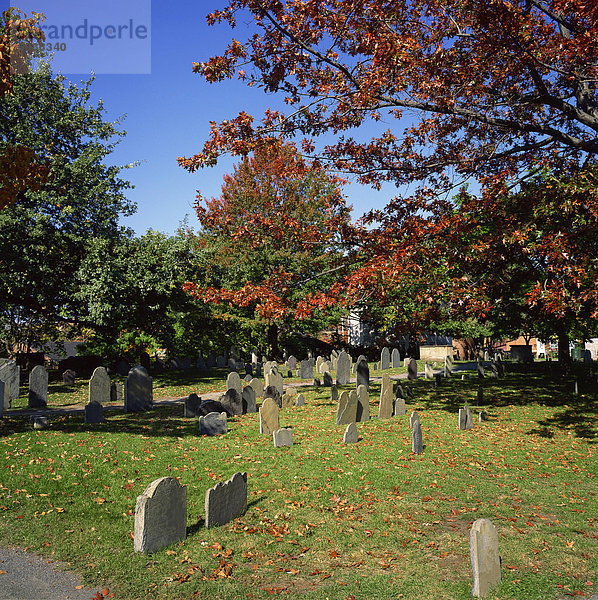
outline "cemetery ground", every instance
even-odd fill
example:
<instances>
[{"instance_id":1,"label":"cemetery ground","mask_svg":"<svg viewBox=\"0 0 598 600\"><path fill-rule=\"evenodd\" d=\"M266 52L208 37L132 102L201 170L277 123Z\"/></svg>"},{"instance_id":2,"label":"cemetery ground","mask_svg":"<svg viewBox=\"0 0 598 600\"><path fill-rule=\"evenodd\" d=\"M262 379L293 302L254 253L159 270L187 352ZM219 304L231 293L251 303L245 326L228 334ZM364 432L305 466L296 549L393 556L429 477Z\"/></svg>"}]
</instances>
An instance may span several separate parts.
<instances>
[{"instance_id":1,"label":"cemetery ground","mask_svg":"<svg viewBox=\"0 0 598 600\"><path fill-rule=\"evenodd\" d=\"M19 546L68 563L91 585L106 586L117 600L140 598L268 598L367 599L472 598L468 532L474 519L490 518L498 530L503 580L486 598L538 600L590 596L596 592L598 521L596 494L596 390L580 384L579 395L573 395L573 378L559 377L547 364L536 364L530 374L512 365L504 379L442 379L440 386L422 379L410 383L415 398L407 403L407 415L357 424L361 440L355 444L342 444L344 425L335 425L336 406L330 399L330 388L305 388L305 406L281 410L281 426L293 427L293 447L274 448L271 436L260 435L258 413L229 418L229 433L216 437L199 437L197 419L184 419L182 405L163 405L144 413L108 412L105 423L85 426L82 414L52 417L49 429L38 430L6 411L0 423L0 546ZM155 479L165 476L178 477L188 491L188 538L154 554L134 553L132 537L136 497ZM206 529L203 524L205 491L240 470L248 473L248 511L228 525ZM457 430L457 410L467 401L475 414L479 383L485 388L482 408L489 417L470 430ZM160 374L155 381L155 397L222 388L222 378L187 385L182 375L163 395ZM412 455L409 412L419 411L424 441L423 455ZM377 415L379 380L370 389L371 414Z\"/></svg>"}]
</instances>

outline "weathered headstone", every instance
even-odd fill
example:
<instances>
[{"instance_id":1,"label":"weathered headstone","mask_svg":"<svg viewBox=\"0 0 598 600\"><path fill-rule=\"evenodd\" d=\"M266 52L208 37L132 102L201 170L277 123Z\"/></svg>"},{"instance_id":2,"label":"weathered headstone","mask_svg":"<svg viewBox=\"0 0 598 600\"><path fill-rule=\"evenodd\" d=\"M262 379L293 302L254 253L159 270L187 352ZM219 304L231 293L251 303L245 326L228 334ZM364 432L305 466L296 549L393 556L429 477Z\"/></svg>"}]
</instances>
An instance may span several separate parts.
<instances>
[{"instance_id":1,"label":"weathered headstone","mask_svg":"<svg viewBox=\"0 0 598 600\"><path fill-rule=\"evenodd\" d=\"M45 408L47 405L48 379L48 374L44 366L38 365L32 369L29 378L29 387L28 408Z\"/></svg>"},{"instance_id":2,"label":"weathered headstone","mask_svg":"<svg viewBox=\"0 0 598 600\"><path fill-rule=\"evenodd\" d=\"M153 553L186 537L187 515L187 487L183 486L174 477L163 477L152 482L141 495L137 497L135 517L134 550L138 552Z\"/></svg>"},{"instance_id":3,"label":"weathered headstone","mask_svg":"<svg viewBox=\"0 0 598 600\"><path fill-rule=\"evenodd\" d=\"M450 355L445 357L444 369L444 373L445 377L449 377L453 374L454 364L454 360L453 356L450 356Z\"/></svg>"},{"instance_id":4,"label":"weathered headstone","mask_svg":"<svg viewBox=\"0 0 598 600\"><path fill-rule=\"evenodd\" d=\"M280 429L279 420L279 408L275 401L271 398L266 398L259 410L260 420L260 434L272 435L273 431Z\"/></svg>"},{"instance_id":5,"label":"weathered headstone","mask_svg":"<svg viewBox=\"0 0 598 600\"><path fill-rule=\"evenodd\" d=\"M366 386L369 392L370 383L369 374L369 368L368 363L364 360L357 363L356 372L356 376L357 386L362 385Z\"/></svg>"},{"instance_id":6,"label":"weathered headstone","mask_svg":"<svg viewBox=\"0 0 598 600\"><path fill-rule=\"evenodd\" d=\"M416 422L418 423L420 422L420 418L418 413L415 411L413 411L410 417L410 426L412 430Z\"/></svg>"},{"instance_id":7,"label":"weathered headstone","mask_svg":"<svg viewBox=\"0 0 598 600\"><path fill-rule=\"evenodd\" d=\"M499 377L504 377L505 371L503 362L500 355L497 355L495 361Z\"/></svg>"},{"instance_id":8,"label":"weathered headstone","mask_svg":"<svg viewBox=\"0 0 598 600\"><path fill-rule=\"evenodd\" d=\"M355 422L348 424L343 437L343 443L347 444L350 443L357 443L358 439L358 432L357 427Z\"/></svg>"},{"instance_id":9,"label":"weathered headstone","mask_svg":"<svg viewBox=\"0 0 598 600\"><path fill-rule=\"evenodd\" d=\"M421 454L423 451L423 441L421 427L419 419L418 419L413 423L412 434L412 452L416 454Z\"/></svg>"},{"instance_id":10,"label":"weathered headstone","mask_svg":"<svg viewBox=\"0 0 598 600\"><path fill-rule=\"evenodd\" d=\"M292 408L295 404L295 400L297 393L296 388L288 388L283 395L281 401L281 408Z\"/></svg>"},{"instance_id":11,"label":"weathered headstone","mask_svg":"<svg viewBox=\"0 0 598 600\"><path fill-rule=\"evenodd\" d=\"M227 379L227 390L232 389L236 390L240 395L242 390L242 385L240 375L235 371L233 371L228 374Z\"/></svg>"},{"instance_id":12,"label":"weathered headstone","mask_svg":"<svg viewBox=\"0 0 598 600\"><path fill-rule=\"evenodd\" d=\"M124 385L124 408L125 412L135 412L149 410L153 405L153 398L152 379L144 368L139 365L130 370Z\"/></svg>"},{"instance_id":13,"label":"weathered headstone","mask_svg":"<svg viewBox=\"0 0 598 600\"><path fill-rule=\"evenodd\" d=\"M111 382L110 387L110 402L114 403L123 404L123 386L122 382Z\"/></svg>"},{"instance_id":14,"label":"weathered headstone","mask_svg":"<svg viewBox=\"0 0 598 600\"><path fill-rule=\"evenodd\" d=\"M480 378L484 378L485 374L485 372L484 363L480 360L478 358L477 365L477 369L478 377Z\"/></svg>"},{"instance_id":15,"label":"weathered headstone","mask_svg":"<svg viewBox=\"0 0 598 600\"><path fill-rule=\"evenodd\" d=\"M298 393L295 399L295 406L300 407L300 406L304 406L305 402L305 397L302 393Z\"/></svg>"},{"instance_id":16,"label":"weathered headstone","mask_svg":"<svg viewBox=\"0 0 598 600\"><path fill-rule=\"evenodd\" d=\"M243 414L253 413L257 412L256 399L256 394L254 388L250 385L248 385L243 388L241 396L242 400L242 406Z\"/></svg>"},{"instance_id":17,"label":"weathered headstone","mask_svg":"<svg viewBox=\"0 0 598 600\"><path fill-rule=\"evenodd\" d=\"M71 369L66 369L62 374L62 380L64 385L66 385L71 386L75 384L76 376L76 375L75 371Z\"/></svg>"},{"instance_id":18,"label":"weathered headstone","mask_svg":"<svg viewBox=\"0 0 598 600\"><path fill-rule=\"evenodd\" d=\"M231 388L226 391L226 393L219 398L220 403L222 404L228 414L232 416L235 416L243 414L243 404L241 395L235 388Z\"/></svg>"},{"instance_id":19,"label":"weathered headstone","mask_svg":"<svg viewBox=\"0 0 598 600\"><path fill-rule=\"evenodd\" d=\"M271 369L271 371L265 375L265 383L266 387L275 387L282 396L283 393L284 385L283 378L282 374L277 371Z\"/></svg>"},{"instance_id":20,"label":"weathered headstone","mask_svg":"<svg viewBox=\"0 0 598 600\"><path fill-rule=\"evenodd\" d=\"M318 373L321 373L320 369L322 365L325 361L324 357L320 355L318 355L316 359L315 367L315 371Z\"/></svg>"},{"instance_id":21,"label":"weathered headstone","mask_svg":"<svg viewBox=\"0 0 598 600\"><path fill-rule=\"evenodd\" d=\"M327 371L323 373L323 386L326 387L331 387L333 384L333 379L331 373Z\"/></svg>"},{"instance_id":22,"label":"weathered headstone","mask_svg":"<svg viewBox=\"0 0 598 600\"><path fill-rule=\"evenodd\" d=\"M103 407L101 403L97 402L92 402L85 405L84 412L84 422L87 424L91 424L102 423L104 419L103 414Z\"/></svg>"},{"instance_id":23,"label":"weathered headstone","mask_svg":"<svg viewBox=\"0 0 598 600\"><path fill-rule=\"evenodd\" d=\"M486 519L478 519L473 524L470 533L470 554L473 576L472 596L477 597L482 597L486 596L491 587L501 582L501 576L500 561L497 530L490 520Z\"/></svg>"},{"instance_id":24,"label":"weathered headstone","mask_svg":"<svg viewBox=\"0 0 598 600\"><path fill-rule=\"evenodd\" d=\"M49 418L46 416L34 416L30 419L32 419L34 429L44 429L49 426L50 422Z\"/></svg>"},{"instance_id":25,"label":"weathered headstone","mask_svg":"<svg viewBox=\"0 0 598 600\"><path fill-rule=\"evenodd\" d=\"M289 369L294 370L297 368L297 360L295 356L291 355L287 360L287 365Z\"/></svg>"},{"instance_id":26,"label":"weathered headstone","mask_svg":"<svg viewBox=\"0 0 598 600\"><path fill-rule=\"evenodd\" d=\"M202 402L202 399L195 392L191 392L185 399L184 406L184 418L199 417L200 415L199 408Z\"/></svg>"},{"instance_id":27,"label":"weathered headstone","mask_svg":"<svg viewBox=\"0 0 598 600\"><path fill-rule=\"evenodd\" d=\"M13 400L19 397L20 375L20 368L14 360L7 360L2 364L0 366L0 381L5 382L4 408L10 408Z\"/></svg>"},{"instance_id":28,"label":"weathered headstone","mask_svg":"<svg viewBox=\"0 0 598 600\"><path fill-rule=\"evenodd\" d=\"M211 412L206 415L199 416L199 425L200 435L212 436L226 434L228 430L227 413L225 412L217 413L219 412Z\"/></svg>"},{"instance_id":29,"label":"weathered headstone","mask_svg":"<svg viewBox=\"0 0 598 600\"><path fill-rule=\"evenodd\" d=\"M392 417L393 409L393 402L394 398L392 382L388 373L384 373L382 377L379 408L378 418L387 419Z\"/></svg>"},{"instance_id":30,"label":"weathered headstone","mask_svg":"<svg viewBox=\"0 0 598 600\"><path fill-rule=\"evenodd\" d=\"M469 406L465 406L465 407L459 410L459 418L458 422L459 428L461 430L473 429L474 425L471 410Z\"/></svg>"},{"instance_id":31,"label":"weathered headstone","mask_svg":"<svg viewBox=\"0 0 598 600\"><path fill-rule=\"evenodd\" d=\"M382 370L386 370L390 368L390 352L388 347L384 347L381 352L380 365L380 369Z\"/></svg>"},{"instance_id":32,"label":"weathered headstone","mask_svg":"<svg viewBox=\"0 0 598 600\"><path fill-rule=\"evenodd\" d=\"M273 439L274 447L293 446L293 441L292 428L286 427L277 430L273 432Z\"/></svg>"},{"instance_id":33,"label":"weathered headstone","mask_svg":"<svg viewBox=\"0 0 598 600\"><path fill-rule=\"evenodd\" d=\"M394 406L394 416L404 416L406 413L406 409L405 400L403 397L399 397L395 399Z\"/></svg>"},{"instance_id":34,"label":"weathered headstone","mask_svg":"<svg viewBox=\"0 0 598 600\"><path fill-rule=\"evenodd\" d=\"M357 386L357 394L358 400L356 418L356 422L366 422L370 420L370 413L369 394L368 389L363 385Z\"/></svg>"},{"instance_id":35,"label":"weathered headstone","mask_svg":"<svg viewBox=\"0 0 598 600\"><path fill-rule=\"evenodd\" d=\"M393 348L391 356L391 364L392 368L399 368L401 365L401 359L399 350L397 348Z\"/></svg>"},{"instance_id":36,"label":"weathered headstone","mask_svg":"<svg viewBox=\"0 0 598 600\"><path fill-rule=\"evenodd\" d=\"M340 395L337 407L336 424L338 425L351 423L356 421L358 401L357 392L353 390L349 392L343 391Z\"/></svg>"},{"instance_id":37,"label":"weathered headstone","mask_svg":"<svg viewBox=\"0 0 598 600\"><path fill-rule=\"evenodd\" d=\"M214 352L210 352L206 360L206 362L208 369L212 369L212 368L216 367L217 363L216 356Z\"/></svg>"},{"instance_id":38,"label":"weathered headstone","mask_svg":"<svg viewBox=\"0 0 598 600\"><path fill-rule=\"evenodd\" d=\"M479 414L479 421L480 423L486 421L487 421L487 413L484 411L480 411Z\"/></svg>"},{"instance_id":39,"label":"weathered headstone","mask_svg":"<svg viewBox=\"0 0 598 600\"><path fill-rule=\"evenodd\" d=\"M313 363L311 359L305 359L300 362L299 373L299 377L302 379L313 379L314 373Z\"/></svg>"},{"instance_id":40,"label":"weathered headstone","mask_svg":"<svg viewBox=\"0 0 598 600\"><path fill-rule=\"evenodd\" d=\"M337 403L338 402L339 394L338 389L336 385L332 385L331 388L331 400L333 403Z\"/></svg>"},{"instance_id":41,"label":"weathered headstone","mask_svg":"<svg viewBox=\"0 0 598 600\"><path fill-rule=\"evenodd\" d=\"M425 364L425 378L428 379L433 379L434 375L433 369L431 365L427 362Z\"/></svg>"},{"instance_id":42,"label":"weathered headstone","mask_svg":"<svg viewBox=\"0 0 598 600\"><path fill-rule=\"evenodd\" d=\"M88 400L90 402L98 402L101 404L107 403L111 401L111 381L105 368L101 366L95 369L89 381Z\"/></svg>"},{"instance_id":43,"label":"weathered headstone","mask_svg":"<svg viewBox=\"0 0 598 600\"><path fill-rule=\"evenodd\" d=\"M408 379L410 380L414 380L418 378L417 363L417 361L413 358L409 358L409 361L407 365L408 371Z\"/></svg>"},{"instance_id":44,"label":"weathered headstone","mask_svg":"<svg viewBox=\"0 0 598 600\"><path fill-rule=\"evenodd\" d=\"M351 359L348 353L341 351L338 357L336 367L336 385L345 385L350 383L351 367Z\"/></svg>"},{"instance_id":45,"label":"weathered headstone","mask_svg":"<svg viewBox=\"0 0 598 600\"><path fill-rule=\"evenodd\" d=\"M247 509L247 472L237 472L225 482L219 482L214 487L207 490L205 498L205 523L206 527L219 526L227 523L237 517L242 515Z\"/></svg>"},{"instance_id":46,"label":"weathered headstone","mask_svg":"<svg viewBox=\"0 0 598 600\"><path fill-rule=\"evenodd\" d=\"M264 399L269 398L273 400L280 409L282 406L282 397L280 393L276 387L272 386L267 386L264 392Z\"/></svg>"},{"instance_id":47,"label":"weathered headstone","mask_svg":"<svg viewBox=\"0 0 598 600\"><path fill-rule=\"evenodd\" d=\"M253 378L249 383L249 384L254 390L256 394L256 398L260 398L262 397L264 392L264 388L263 384L261 380L257 378Z\"/></svg>"}]
</instances>

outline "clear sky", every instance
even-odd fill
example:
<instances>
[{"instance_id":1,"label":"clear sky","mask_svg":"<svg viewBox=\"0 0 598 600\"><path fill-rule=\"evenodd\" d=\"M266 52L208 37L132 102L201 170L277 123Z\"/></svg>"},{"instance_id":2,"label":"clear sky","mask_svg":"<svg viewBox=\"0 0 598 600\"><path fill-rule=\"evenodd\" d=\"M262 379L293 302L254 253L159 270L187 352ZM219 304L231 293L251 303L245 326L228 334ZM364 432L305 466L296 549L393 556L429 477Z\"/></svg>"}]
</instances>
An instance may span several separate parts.
<instances>
[{"instance_id":1,"label":"clear sky","mask_svg":"<svg viewBox=\"0 0 598 600\"><path fill-rule=\"evenodd\" d=\"M177 156L189 156L199 151L208 135L209 122L234 117L241 109L259 117L266 107L276 105L279 100L256 88L250 89L238 80L208 85L201 76L192 72L192 64L221 53L232 36L231 29L225 24L208 27L205 17L208 13L226 4L221 0L158 2L147 0L16 0L13 4L27 12L34 10L48 14L46 37L52 44L50 26L58 24L72 26L61 33L66 36L87 20L88 29L79 31L87 36L77 48L76 35L58 40L66 45L66 52L55 51L56 63L68 79L77 82L88 77L68 71L79 69L88 74L92 68L97 73L92 88L93 99L103 98L109 121L125 116L121 126L127 133L112 156L114 164L122 165L140 162L139 166L123 171L122 176L136 187L127 194L137 205L137 214L122 221L141 235L149 228L171 234L188 214L191 227L197 224L193 208L197 189L206 197L219 195L223 174L232 171L233 160L224 160L215 167L190 174L176 164ZM371 208L381 208L394 194L394 188L387 186L381 193L354 183L344 189L356 217ZM140 38L138 46L121 46L116 39L105 40L102 36L117 37L119 23L123 23L121 32L124 44L130 21ZM233 35L244 41L251 22L248 15ZM91 31L96 31L97 38L90 44ZM144 30L147 21L152 23Z\"/></svg>"}]
</instances>

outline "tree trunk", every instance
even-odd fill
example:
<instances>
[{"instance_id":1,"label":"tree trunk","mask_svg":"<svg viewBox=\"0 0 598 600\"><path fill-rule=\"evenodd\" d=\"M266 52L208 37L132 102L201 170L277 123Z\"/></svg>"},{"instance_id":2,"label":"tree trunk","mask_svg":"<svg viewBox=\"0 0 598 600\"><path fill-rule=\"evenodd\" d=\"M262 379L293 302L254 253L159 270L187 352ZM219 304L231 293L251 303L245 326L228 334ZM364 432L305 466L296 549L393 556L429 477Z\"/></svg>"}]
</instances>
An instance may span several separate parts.
<instances>
[{"instance_id":1,"label":"tree trunk","mask_svg":"<svg viewBox=\"0 0 598 600\"><path fill-rule=\"evenodd\" d=\"M272 359L279 359L279 349L278 342L279 328L275 323L271 323L268 328L268 342L270 351L269 358Z\"/></svg>"}]
</instances>

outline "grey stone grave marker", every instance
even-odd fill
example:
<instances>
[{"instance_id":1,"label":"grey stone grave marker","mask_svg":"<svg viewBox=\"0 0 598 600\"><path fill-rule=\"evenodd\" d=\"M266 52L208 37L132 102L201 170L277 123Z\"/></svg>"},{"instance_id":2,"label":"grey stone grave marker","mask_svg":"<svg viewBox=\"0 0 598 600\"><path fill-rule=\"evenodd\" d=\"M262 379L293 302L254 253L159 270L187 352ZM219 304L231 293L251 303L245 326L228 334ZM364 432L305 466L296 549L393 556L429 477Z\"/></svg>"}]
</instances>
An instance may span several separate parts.
<instances>
[{"instance_id":1,"label":"grey stone grave marker","mask_svg":"<svg viewBox=\"0 0 598 600\"><path fill-rule=\"evenodd\" d=\"M242 387L241 379L238 372L234 371L229 373L227 377L227 390L232 389L236 390L241 395Z\"/></svg>"},{"instance_id":2,"label":"grey stone grave marker","mask_svg":"<svg viewBox=\"0 0 598 600\"><path fill-rule=\"evenodd\" d=\"M327 371L323 373L323 386L326 387L331 387L333 384L333 380L331 375L329 371Z\"/></svg>"},{"instance_id":3,"label":"grey stone grave marker","mask_svg":"<svg viewBox=\"0 0 598 600\"><path fill-rule=\"evenodd\" d=\"M277 430L273 432L273 439L274 447L293 446L293 441L292 428L286 427Z\"/></svg>"},{"instance_id":4,"label":"grey stone grave marker","mask_svg":"<svg viewBox=\"0 0 598 600\"><path fill-rule=\"evenodd\" d=\"M358 400L356 418L356 422L366 422L370 420L370 413L369 394L368 389L363 385L357 386L357 394Z\"/></svg>"},{"instance_id":5,"label":"grey stone grave marker","mask_svg":"<svg viewBox=\"0 0 598 600\"><path fill-rule=\"evenodd\" d=\"M501 582L501 576L500 561L497 530L490 520L486 519L478 519L473 524L470 533L470 554L473 576L472 596L477 597L482 597L486 596L491 587Z\"/></svg>"},{"instance_id":6,"label":"grey stone grave marker","mask_svg":"<svg viewBox=\"0 0 598 600\"><path fill-rule=\"evenodd\" d=\"M299 373L299 377L302 379L313 379L314 375L313 361L310 359L305 359L300 362Z\"/></svg>"},{"instance_id":7,"label":"grey stone grave marker","mask_svg":"<svg viewBox=\"0 0 598 600\"><path fill-rule=\"evenodd\" d=\"M399 368L401 365L401 359L399 350L397 348L393 348L391 355L391 362L392 368Z\"/></svg>"},{"instance_id":8,"label":"grey stone grave marker","mask_svg":"<svg viewBox=\"0 0 598 600\"><path fill-rule=\"evenodd\" d=\"M259 410L260 420L260 433L266 435L272 435L273 431L280 429L279 420L279 408L275 401L271 398L266 398Z\"/></svg>"},{"instance_id":9,"label":"grey stone grave marker","mask_svg":"<svg viewBox=\"0 0 598 600\"><path fill-rule=\"evenodd\" d=\"M187 418L198 417L202 414L199 411L199 407L202 402L202 398L198 396L195 392L191 392L186 398L184 404L184 417Z\"/></svg>"},{"instance_id":10,"label":"grey stone grave marker","mask_svg":"<svg viewBox=\"0 0 598 600\"><path fill-rule=\"evenodd\" d=\"M419 419L418 419L413 423L412 434L412 452L416 454L421 454L423 451L423 441L421 427Z\"/></svg>"},{"instance_id":11,"label":"grey stone grave marker","mask_svg":"<svg viewBox=\"0 0 598 600\"><path fill-rule=\"evenodd\" d=\"M287 360L287 364L289 369L294 370L297 368L297 360L295 356L291 355Z\"/></svg>"},{"instance_id":12,"label":"grey stone grave marker","mask_svg":"<svg viewBox=\"0 0 598 600\"><path fill-rule=\"evenodd\" d=\"M257 412L256 399L256 393L254 389L251 385L246 385L243 389L241 397L242 397L242 404L243 414L252 413Z\"/></svg>"},{"instance_id":13,"label":"grey stone grave marker","mask_svg":"<svg viewBox=\"0 0 598 600\"><path fill-rule=\"evenodd\" d=\"M335 403L339 402L338 401L339 395L338 389L336 385L332 385L331 388L331 401Z\"/></svg>"},{"instance_id":14,"label":"grey stone grave marker","mask_svg":"<svg viewBox=\"0 0 598 600\"><path fill-rule=\"evenodd\" d=\"M393 407L393 386L388 373L383 373L381 387L379 409L378 418L387 419L392 417Z\"/></svg>"},{"instance_id":15,"label":"grey stone grave marker","mask_svg":"<svg viewBox=\"0 0 598 600\"><path fill-rule=\"evenodd\" d=\"M38 365L32 369L29 378L29 387L28 408L45 408L47 405L48 379L48 374L44 366Z\"/></svg>"},{"instance_id":16,"label":"grey stone grave marker","mask_svg":"<svg viewBox=\"0 0 598 600\"><path fill-rule=\"evenodd\" d=\"M418 413L415 411L413 411L410 417L410 426L412 430L416 422L418 423L420 422L420 418Z\"/></svg>"},{"instance_id":17,"label":"grey stone grave marker","mask_svg":"<svg viewBox=\"0 0 598 600\"><path fill-rule=\"evenodd\" d=\"M290 408L294 406L297 393L296 388L288 388L283 395L281 401L281 408Z\"/></svg>"},{"instance_id":18,"label":"grey stone grave marker","mask_svg":"<svg viewBox=\"0 0 598 600\"><path fill-rule=\"evenodd\" d=\"M482 361L478 359L477 364L477 369L478 377L480 378L484 378L485 374L485 370L484 365Z\"/></svg>"},{"instance_id":19,"label":"grey stone grave marker","mask_svg":"<svg viewBox=\"0 0 598 600\"><path fill-rule=\"evenodd\" d=\"M265 383L266 387L275 387L282 396L284 388L283 376L277 371L271 370L270 373L265 375Z\"/></svg>"},{"instance_id":20,"label":"grey stone grave marker","mask_svg":"<svg viewBox=\"0 0 598 600\"><path fill-rule=\"evenodd\" d=\"M380 369L382 370L386 370L390 368L390 352L388 347L384 347L381 352L380 365Z\"/></svg>"},{"instance_id":21,"label":"grey stone grave marker","mask_svg":"<svg viewBox=\"0 0 598 600\"><path fill-rule=\"evenodd\" d=\"M474 426L471 410L469 406L465 406L465 407L459 410L459 417L458 424L460 430L465 430L472 429Z\"/></svg>"},{"instance_id":22,"label":"grey stone grave marker","mask_svg":"<svg viewBox=\"0 0 598 600\"><path fill-rule=\"evenodd\" d=\"M148 410L153 406L153 400L152 379L144 368L140 366L136 366L130 370L124 385L124 408L125 412L136 412Z\"/></svg>"},{"instance_id":23,"label":"grey stone grave marker","mask_svg":"<svg viewBox=\"0 0 598 600\"><path fill-rule=\"evenodd\" d=\"M366 386L369 392L370 383L369 372L369 368L368 364L365 360L361 360L357 365L356 372L357 386L362 385Z\"/></svg>"},{"instance_id":24,"label":"grey stone grave marker","mask_svg":"<svg viewBox=\"0 0 598 600\"><path fill-rule=\"evenodd\" d=\"M404 416L406 413L405 399L403 397L399 397L395 399L394 406L394 416Z\"/></svg>"},{"instance_id":25,"label":"grey stone grave marker","mask_svg":"<svg viewBox=\"0 0 598 600\"><path fill-rule=\"evenodd\" d=\"M152 482L141 495L137 497L135 517L134 550L138 552L153 553L186 537L187 515L187 487L183 486L174 477L163 477Z\"/></svg>"},{"instance_id":26,"label":"grey stone grave marker","mask_svg":"<svg viewBox=\"0 0 598 600\"><path fill-rule=\"evenodd\" d=\"M408 370L408 380L413 380L417 379L418 375L417 368L417 361L413 358L409 358L409 361L407 366Z\"/></svg>"},{"instance_id":27,"label":"grey stone grave marker","mask_svg":"<svg viewBox=\"0 0 598 600\"><path fill-rule=\"evenodd\" d=\"M298 393L295 400L295 406L299 407L305 405L305 397L302 393Z\"/></svg>"},{"instance_id":28,"label":"grey stone grave marker","mask_svg":"<svg viewBox=\"0 0 598 600\"><path fill-rule=\"evenodd\" d=\"M454 366L454 358L450 355L445 357L444 366L444 373L445 377L449 377L453 374Z\"/></svg>"},{"instance_id":29,"label":"grey stone grave marker","mask_svg":"<svg viewBox=\"0 0 598 600\"><path fill-rule=\"evenodd\" d=\"M101 404L107 403L111 401L111 381L105 368L101 366L95 369L89 381L88 400L90 402L98 402Z\"/></svg>"},{"instance_id":30,"label":"grey stone grave marker","mask_svg":"<svg viewBox=\"0 0 598 600\"><path fill-rule=\"evenodd\" d=\"M76 372L71 369L66 369L62 374L62 380L64 385L66 385L71 386L75 384L76 376Z\"/></svg>"},{"instance_id":31,"label":"grey stone grave marker","mask_svg":"<svg viewBox=\"0 0 598 600\"><path fill-rule=\"evenodd\" d=\"M228 430L227 416L227 412L211 412L206 415L199 417L199 425L200 435L213 436L226 434Z\"/></svg>"},{"instance_id":32,"label":"grey stone grave marker","mask_svg":"<svg viewBox=\"0 0 598 600\"><path fill-rule=\"evenodd\" d=\"M241 394L234 388L229 388L225 394L221 396L219 400L222 405L226 411L230 415L235 416L243 414L243 406Z\"/></svg>"},{"instance_id":33,"label":"grey stone grave marker","mask_svg":"<svg viewBox=\"0 0 598 600\"><path fill-rule=\"evenodd\" d=\"M205 523L206 527L219 526L226 524L235 518L242 515L247 509L247 472L237 472L225 482L219 482L214 487L207 490L205 498Z\"/></svg>"},{"instance_id":34,"label":"grey stone grave marker","mask_svg":"<svg viewBox=\"0 0 598 600\"><path fill-rule=\"evenodd\" d=\"M434 376L434 374L432 366L427 362L425 364L425 378L428 379L432 379Z\"/></svg>"},{"instance_id":35,"label":"grey stone grave marker","mask_svg":"<svg viewBox=\"0 0 598 600\"><path fill-rule=\"evenodd\" d=\"M280 409L282 406L282 398L280 393L276 387L272 386L267 386L264 392L264 399L269 398L273 400Z\"/></svg>"},{"instance_id":36,"label":"grey stone grave marker","mask_svg":"<svg viewBox=\"0 0 598 600\"><path fill-rule=\"evenodd\" d=\"M357 393L354 389L349 392L343 391L340 395L337 407L336 424L338 425L351 423L356 421L358 401Z\"/></svg>"},{"instance_id":37,"label":"grey stone grave marker","mask_svg":"<svg viewBox=\"0 0 598 600\"><path fill-rule=\"evenodd\" d=\"M14 360L7 360L0 365L0 381L5 382L4 407L5 409L10 408L13 400L19 397L20 377L20 368Z\"/></svg>"},{"instance_id":38,"label":"grey stone grave marker","mask_svg":"<svg viewBox=\"0 0 598 600\"><path fill-rule=\"evenodd\" d=\"M257 378L253 378L249 383L249 384L254 390L256 394L256 398L261 398L262 397L264 392L264 388L263 384L261 380Z\"/></svg>"},{"instance_id":39,"label":"grey stone grave marker","mask_svg":"<svg viewBox=\"0 0 598 600\"><path fill-rule=\"evenodd\" d=\"M91 424L102 423L104 419L103 414L103 406L98 402L92 402L86 404L84 410L84 422L87 424Z\"/></svg>"},{"instance_id":40,"label":"grey stone grave marker","mask_svg":"<svg viewBox=\"0 0 598 600\"><path fill-rule=\"evenodd\" d=\"M337 359L336 370L336 385L345 385L350 383L351 367L351 359L348 353L341 351Z\"/></svg>"},{"instance_id":41,"label":"grey stone grave marker","mask_svg":"<svg viewBox=\"0 0 598 600\"><path fill-rule=\"evenodd\" d=\"M352 443L357 443L358 439L358 432L357 427L355 422L348 424L343 437L343 443L347 444Z\"/></svg>"}]
</instances>

